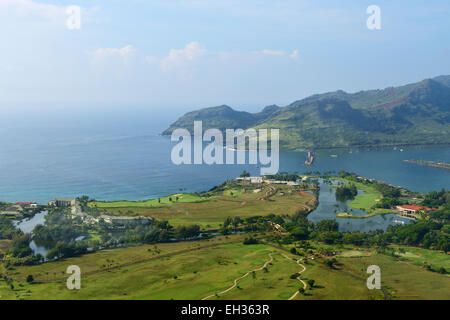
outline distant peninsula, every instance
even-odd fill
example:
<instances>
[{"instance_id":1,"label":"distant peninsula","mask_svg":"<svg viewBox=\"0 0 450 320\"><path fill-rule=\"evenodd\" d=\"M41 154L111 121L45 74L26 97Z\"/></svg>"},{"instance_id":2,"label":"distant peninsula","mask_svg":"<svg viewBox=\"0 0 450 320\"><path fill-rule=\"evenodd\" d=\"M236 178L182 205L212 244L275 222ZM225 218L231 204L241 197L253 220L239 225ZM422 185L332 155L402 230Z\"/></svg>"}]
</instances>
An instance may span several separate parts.
<instances>
[{"instance_id":1,"label":"distant peninsula","mask_svg":"<svg viewBox=\"0 0 450 320\"><path fill-rule=\"evenodd\" d=\"M322 94L318 94L296 101L285 107L275 105L267 106L259 113L252 113L237 111L226 105L206 108L190 112L181 117L161 134L170 135L176 128L185 128L192 132L194 120L203 120L203 130L210 128L226 129L271 128L280 128L280 149L317 149L366 146L393 146L397 145L450 144L450 76L439 76L415 83L378 90L361 91L356 93L347 93L341 90Z\"/></svg>"},{"instance_id":2,"label":"distant peninsula","mask_svg":"<svg viewBox=\"0 0 450 320\"><path fill-rule=\"evenodd\" d=\"M437 162L421 160L402 160L405 162L416 164L420 165L429 166L442 169L450 170L450 164L448 163L441 162Z\"/></svg>"}]
</instances>

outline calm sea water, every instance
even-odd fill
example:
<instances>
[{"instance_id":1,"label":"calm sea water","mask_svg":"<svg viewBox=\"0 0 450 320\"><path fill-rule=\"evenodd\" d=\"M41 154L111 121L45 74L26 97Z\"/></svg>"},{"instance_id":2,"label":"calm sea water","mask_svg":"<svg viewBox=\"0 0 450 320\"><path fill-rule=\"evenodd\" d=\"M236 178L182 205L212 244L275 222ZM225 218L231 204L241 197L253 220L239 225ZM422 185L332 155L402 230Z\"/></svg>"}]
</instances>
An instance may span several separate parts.
<instances>
[{"instance_id":1,"label":"calm sea water","mask_svg":"<svg viewBox=\"0 0 450 320\"><path fill-rule=\"evenodd\" d=\"M34 201L45 204L54 197L74 197L86 195L99 200L136 200L152 198L179 192L194 192L206 190L228 179L233 179L245 169L256 175L261 171L254 165L185 165L177 166L172 163L170 156L173 145L168 137L158 136L170 123L170 119L126 112L121 114L89 114L81 113L56 115L52 114L23 117L19 116L4 120L4 125L0 127L0 201ZM419 159L450 162L450 147L436 147L418 146L398 148L378 148L323 150L316 152L316 160L312 167L304 167L306 152L284 151L280 152L280 171L292 172L346 170L421 192L445 188L450 189L450 171L406 163L403 159ZM406 220L391 214L367 219L339 219L340 229L346 231L384 229L391 224ZM336 203L333 191L323 184L320 196L320 206L308 217L313 221L335 218L334 207ZM23 222L19 226L28 232L37 224L43 222L43 213L30 220ZM34 251L45 253L46 249L34 245Z\"/></svg>"},{"instance_id":2,"label":"calm sea water","mask_svg":"<svg viewBox=\"0 0 450 320\"><path fill-rule=\"evenodd\" d=\"M74 114L64 117L36 116L38 120L16 118L5 122L11 126L0 127L0 201L36 201L43 204L56 197L72 197L87 195L98 200L145 199L183 191L192 192L206 190L228 179L236 178L244 169L258 175L260 170L255 165L174 165L170 158L172 145L170 138L157 135L172 122L145 115L127 113L116 115L85 115ZM280 171L303 172L310 170L345 170L406 187L412 190L424 192L444 188L450 188L450 171L406 163L403 159L423 159L435 161L450 161L450 147L423 147L403 147L403 153L398 148L325 150L316 152L317 156L313 166L308 168L303 165L306 157L305 152L285 151L280 152Z\"/></svg>"}]
</instances>

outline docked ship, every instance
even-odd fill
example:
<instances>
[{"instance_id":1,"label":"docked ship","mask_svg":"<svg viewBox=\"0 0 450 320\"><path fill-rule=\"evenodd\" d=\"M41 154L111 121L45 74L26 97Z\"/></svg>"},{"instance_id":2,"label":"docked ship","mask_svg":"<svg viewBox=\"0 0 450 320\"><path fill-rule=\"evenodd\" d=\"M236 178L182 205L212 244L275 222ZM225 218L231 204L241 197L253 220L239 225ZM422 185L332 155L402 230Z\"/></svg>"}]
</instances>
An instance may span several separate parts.
<instances>
[{"instance_id":1,"label":"docked ship","mask_svg":"<svg viewBox=\"0 0 450 320\"><path fill-rule=\"evenodd\" d=\"M308 151L308 154L307 159L304 164L307 166L311 166L313 164L314 158L314 152L312 151Z\"/></svg>"}]
</instances>

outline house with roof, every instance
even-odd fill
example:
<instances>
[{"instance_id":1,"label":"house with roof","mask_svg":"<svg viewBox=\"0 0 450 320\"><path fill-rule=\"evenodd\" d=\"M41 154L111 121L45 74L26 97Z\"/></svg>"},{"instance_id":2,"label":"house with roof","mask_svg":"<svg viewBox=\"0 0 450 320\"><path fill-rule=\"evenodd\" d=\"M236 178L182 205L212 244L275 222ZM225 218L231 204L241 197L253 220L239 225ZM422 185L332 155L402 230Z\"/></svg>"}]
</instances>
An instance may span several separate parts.
<instances>
[{"instance_id":1,"label":"house with roof","mask_svg":"<svg viewBox=\"0 0 450 320\"><path fill-rule=\"evenodd\" d=\"M10 216L14 216L19 217L17 216L22 216L23 212L23 210L22 206L18 205L15 204L6 208L2 211L1 210L0 215Z\"/></svg>"},{"instance_id":2,"label":"house with roof","mask_svg":"<svg viewBox=\"0 0 450 320\"><path fill-rule=\"evenodd\" d=\"M413 217L415 218L417 214L421 213L419 212L424 212L432 210L432 208L427 207L418 205L414 205L404 204L406 205L402 205L396 206L396 208L400 213L400 214L408 217Z\"/></svg>"}]
</instances>

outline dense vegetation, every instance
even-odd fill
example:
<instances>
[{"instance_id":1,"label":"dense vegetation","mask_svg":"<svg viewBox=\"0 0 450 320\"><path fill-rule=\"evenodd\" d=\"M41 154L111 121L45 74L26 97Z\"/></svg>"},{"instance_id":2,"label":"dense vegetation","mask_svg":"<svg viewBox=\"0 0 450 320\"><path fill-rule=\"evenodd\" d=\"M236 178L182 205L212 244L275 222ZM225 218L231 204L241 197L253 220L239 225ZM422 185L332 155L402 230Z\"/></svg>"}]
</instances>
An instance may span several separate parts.
<instances>
[{"instance_id":1,"label":"dense vegetation","mask_svg":"<svg viewBox=\"0 0 450 320\"><path fill-rule=\"evenodd\" d=\"M124 246L134 244L167 242L177 240L185 240L198 237L200 234L200 228L198 225L184 226L174 228L165 221L160 221L152 220L146 224L133 224L131 223L118 226L114 226L101 220L95 224L84 224L80 217L71 218L64 210L53 210L45 217L46 221L44 225L38 225L34 230L34 240L38 243L50 249L47 255L49 259L69 257L85 253L89 250L96 250L102 248L111 248ZM96 237L89 237L94 234Z\"/></svg>"},{"instance_id":2,"label":"dense vegetation","mask_svg":"<svg viewBox=\"0 0 450 320\"><path fill-rule=\"evenodd\" d=\"M447 190L443 189L440 191L432 191L425 195L424 199L421 204L428 207L436 208L450 202L450 191L445 191Z\"/></svg>"},{"instance_id":3,"label":"dense vegetation","mask_svg":"<svg viewBox=\"0 0 450 320\"><path fill-rule=\"evenodd\" d=\"M14 235L17 235L21 234L20 230L16 228L15 227L11 219L4 216L0 216L0 239L12 239Z\"/></svg>"},{"instance_id":4,"label":"dense vegetation","mask_svg":"<svg viewBox=\"0 0 450 320\"><path fill-rule=\"evenodd\" d=\"M357 174L344 171L340 171L338 175L340 178L344 178L345 180L357 182L364 185L369 185L375 188L382 196L377 203L373 205L373 208L393 208L397 205L404 204L404 201L401 200L402 193L402 189L398 187L393 186L383 182L376 181L372 179L360 178ZM403 189L403 192L413 195L413 193ZM354 187L353 192L355 192ZM338 192L336 190L336 195Z\"/></svg>"},{"instance_id":5,"label":"dense vegetation","mask_svg":"<svg viewBox=\"0 0 450 320\"><path fill-rule=\"evenodd\" d=\"M289 236L278 236L279 240L285 243L289 243L298 240L312 240L322 242L328 244L350 244L370 247L372 246L384 248L389 244L398 244L412 246L420 246L429 249L441 250L445 252L450 252L450 227L449 223L450 211L450 205L447 206L436 212L431 215L432 219L438 216L441 218L446 217L440 221L433 219L422 220L404 225L389 226L386 231L378 230L366 233L356 232L340 232L338 223L334 220L322 220L315 224L307 220L305 212L299 212L291 216L277 216L277 222L285 229L289 232Z\"/></svg>"},{"instance_id":6,"label":"dense vegetation","mask_svg":"<svg viewBox=\"0 0 450 320\"><path fill-rule=\"evenodd\" d=\"M337 187L336 190L335 195L337 200L340 201L344 201L352 199L358 194L358 191L355 185L354 184L350 184L348 185L342 185Z\"/></svg>"},{"instance_id":7,"label":"dense vegetation","mask_svg":"<svg viewBox=\"0 0 450 320\"><path fill-rule=\"evenodd\" d=\"M385 145L432 144L450 144L450 98L449 75L398 87L379 90L362 91L352 94L341 91L318 94L295 102L285 107L271 106L256 114L236 111L227 106L207 108L187 113L170 126L163 134L170 135L175 128L186 128L192 132L194 120L203 120L203 130L210 128L226 129L269 128L280 128L280 147L285 149L342 147L368 145L378 146Z\"/></svg>"}]
</instances>

